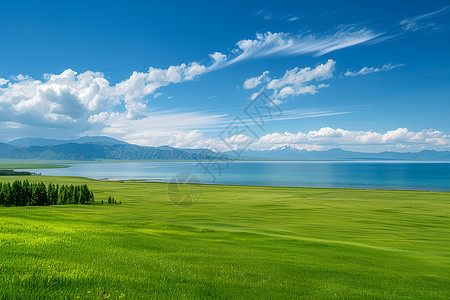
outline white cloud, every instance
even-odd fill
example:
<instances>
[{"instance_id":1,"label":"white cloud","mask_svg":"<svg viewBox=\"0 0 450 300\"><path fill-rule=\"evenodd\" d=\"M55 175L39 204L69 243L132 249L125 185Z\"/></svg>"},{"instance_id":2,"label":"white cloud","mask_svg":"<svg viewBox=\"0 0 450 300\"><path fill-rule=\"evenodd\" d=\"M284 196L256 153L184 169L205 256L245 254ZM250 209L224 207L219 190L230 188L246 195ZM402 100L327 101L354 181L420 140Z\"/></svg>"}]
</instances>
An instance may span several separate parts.
<instances>
[{"instance_id":1,"label":"white cloud","mask_svg":"<svg viewBox=\"0 0 450 300\"><path fill-rule=\"evenodd\" d=\"M213 64L212 65L208 67L208 71L210 71L214 70L222 65L227 60L227 56L226 55L219 52L215 52L215 53L209 55L212 60L213 60Z\"/></svg>"},{"instance_id":2,"label":"white cloud","mask_svg":"<svg viewBox=\"0 0 450 300\"><path fill-rule=\"evenodd\" d=\"M116 106L122 105L126 108L125 116L129 119L134 119L142 117L146 114L147 104L146 96L153 94L161 87L174 83L178 83L193 80L206 71L206 67L195 62L168 67L167 69L151 68L146 72L134 72L128 79L113 85L105 78L103 73L88 71L81 73L68 69L59 74L46 74L43 80L35 80L28 76L20 75L14 77L12 82L5 86L8 80L2 78L0 88L0 114L3 120L20 122L24 124L66 126L83 123L91 117L96 120L96 114L106 111L113 112Z\"/></svg>"},{"instance_id":3,"label":"white cloud","mask_svg":"<svg viewBox=\"0 0 450 300\"><path fill-rule=\"evenodd\" d=\"M291 96L297 96L303 94L313 94L317 93L318 89L328 87L328 84L321 83L316 85L317 84L309 84L314 81L316 82L326 80L332 78L336 62L330 58L325 64L320 64L313 68L308 67L302 68L297 67L286 71L283 77L275 79L268 78L268 71L266 71L260 76L248 78L244 83L244 88L249 89L255 88L259 86L263 83L268 82L263 87L269 90L273 90L272 98L279 101L284 98ZM251 97L252 99L259 94L256 91Z\"/></svg>"},{"instance_id":4,"label":"white cloud","mask_svg":"<svg viewBox=\"0 0 450 300\"><path fill-rule=\"evenodd\" d=\"M207 146L207 138L199 138L197 141L193 139L193 135L188 135L188 133L194 131L199 132L198 128L208 131L208 128L223 128L226 124L226 115L212 115L200 112L154 111L140 119L129 120L125 114L121 113L114 113L102 112L90 117L89 121L92 125L91 129L85 133L89 135L106 135L132 143L145 146L155 146L168 145L176 147L197 147L200 145ZM95 125L102 125L98 127Z\"/></svg>"},{"instance_id":5,"label":"white cloud","mask_svg":"<svg viewBox=\"0 0 450 300\"><path fill-rule=\"evenodd\" d=\"M347 76L355 76L364 75L372 73L389 71L390 70L400 67L404 66L404 64L397 64L387 63L380 67L364 67L360 69L361 70L355 72L351 71L348 70L344 75Z\"/></svg>"},{"instance_id":6,"label":"white cloud","mask_svg":"<svg viewBox=\"0 0 450 300\"><path fill-rule=\"evenodd\" d=\"M354 131L325 127L315 130L294 133L288 132L279 133L277 132L266 134L258 138L241 134L227 137L224 141L216 137L207 137L204 131L193 129L185 129L173 127L155 130L140 120L134 120L131 127L136 130L129 131L120 125L106 129L103 133L136 144L146 146L159 146L166 145L184 148L206 148L215 151L231 151L232 146L235 150L240 145L249 145L249 149L256 150L268 150L289 147L310 150L326 150L334 148L341 148L345 150L349 150L366 152L397 151L403 152L408 151L435 150L450 150L450 136L446 135L441 131L431 130L424 130L417 132L410 131L406 128L400 128L382 133L371 131ZM120 118L113 121L121 123ZM217 118L215 121L220 122Z\"/></svg>"},{"instance_id":7,"label":"white cloud","mask_svg":"<svg viewBox=\"0 0 450 300\"><path fill-rule=\"evenodd\" d=\"M244 81L243 88L246 89L251 89L255 88L261 84L261 83L270 79L267 75L268 75L269 71L264 71L263 74L257 77L251 77Z\"/></svg>"},{"instance_id":8,"label":"white cloud","mask_svg":"<svg viewBox=\"0 0 450 300\"><path fill-rule=\"evenodd\" d=\"M315 56L319 56L341 49L364 43L373 40L381 35L364 28L362 29L356 29L353 27L346 27L331 35L294 35L281 32L277 33L267 32L263 34L257 32L256 39L248 39L237 42L237 47L232 53L239 54L222 65L224 66L230 65L243 60L260 58L272 56L293 56L307 54L311 54Z\"/></svg>"},{"instance_id":9,"label":"white cloud","mask_svg":"<svg viewBox=\"0 0 450 300\"><path fill-rule=\"evenodd\" d=\"M299 17L293 16L294 17L290 17L287 21L291 22L299 20Z\"/></svg>"},{"instance_id":10,"label":"white cloud","mask_svg":"<svg viewBox=\"0 0 450 300\"><path fill-rule=\"evenodd\" d=\"M436 11L418 16L400 21L400 24L405 31L416 31L422 29L431 28L435 28L436 26L437 25L433 22L427 22L426 20L428 19L437 17L437 16L445 14L450 12L450 6L446 6Z\"/></svg>"},{"instance_id":11,"label":"white cloud","mask_svg":"<svg viewBox=\"0 0 450 300\"><path fill-rule=\"evenodd\" d=\"M116 113L103 112L89 116L88 121L90 123L102 123L104 122L113 116Z\"/></svg>"},{"instance_id":12,"label":"white cloud","mask_svg":"<svg viewBox=\"0 0 450 300\"><path fill-rule=\"evenodd\" d=\"M297 67L291 70L287 70L282 78L276 79L271 80L267 85L267 89L277 90L287 86L293 86L297 87L301 86L305 83L313 81L313 80L318 81L329 79L333 77L334 66L336 62L330 58L325 64L320 64L314 68L307 67L303 68L299 68Z\"/></svg>"},{"instance_id":13,"label":"white cloud","mask_svg":"<svg viewBox=\"0 0 450 300\"><path fill-rule=\"evenodd\" d=\"M10 83L5 87L0 87L0 105L5 113L1 116L3 120L15 121L27 124L72 124L82 117L86 111L94 110L100 107L102 103L107 100L107 95L106 91L109 87L107 80L103 78L103 74L89 71L78 75L73 71L68 69L58 75L50 75L46 81L34 80L27 76L20 76L20 81Z\"/></svg>"},{"instance_id":14,"label":"white cloud","mask_svg":"<svg viewBox=\"0 0 450 300\"><path fill-rule=\"evenodd\" d=\"M96 119L96 115L106 111L112 113L126 109L125 116L129 119L145 117L150 94L157 96L156 91L162 87L173 84L194 80L204 73L250 58L260 58L276 55L280 56L295 55L310 53L317 56L374 39L379 35L367 29L357 29L348 27L330 35L321 36L311 35L303 36L284 33L272 33L258 34L255 40L242 40L237 43L238 47L231 52L232 59L219 51L209 55L212 61L211 65L207 67L196 62L171 66L165 69L150 67L147 72L133 72L130 77L116 84L110 83L103 73L89 71L78 73L70 69L65 70L60 74L44 74L44 80L36 80L26 75L20 74L9 79L0 78L0 116L6 121L45 126L76 126L80 124L87 127L90 122L85 122L92 116L91 120ZM295 85L288 85L285 89L279 88L280 97L304 93L316 93L321 86L307 85L303 86ZM267 73L245 84L246 89L259 85L267 80Z\"/></svg>"},{"instance_id":15,"label":"white cloud","mask_svg":"<svg viewBox=\"0 0 450 300\"><path fill-rule=\"evenodd\" d=\"M2 124L5 128L16 129L22 128L26 127L22 124L16 122L12 122L8 121L6 122L2 122Z\"/></svg>"},{"instance_id":16,"label":"white cloud","mask_svg":"<svg viewBox=\"0 0 450 300\"><path fill-rule=\"evenodd\" d=\"M16 76L13 76L11 77L13 81L19 81L30 80L31 78L31 77L27 75L20 74Z\"/></svg>"},{"instance_id":17,"label":"white cloud","mask_svg":"<svg viewBox=\"0 0 450 300\"><path fill-rule=\"evenodd\" d=\"M156 68L150 67L148 72L135 72L127 79L113 86L111 93L116 96L123 97L127 101L137 100L153 93L162 86L166 86L172 83L178 83L195 79L198 76L206 72L206 67L195 62L188 65L184 64L176 66L171 66L166 69Z\"/></svg>"},{"instance_id":18,"label":"white cloud","mask_svg":"<svg viewBox=\"0 0 450 300\"><path fill-rule=\"evenodd\" d=\"M290 146L299 149L327 149L339 147L347 150L370 151L394 150L397 151L418 151L426 149L433 149L450 150L450 136L446 135L441 131L433 130L425 130L417 132L410 131L406 128L400 128L383 133L367 131L352 131L341 129L334 129L329 127L325 127L318 130L314 130L307 132L302 132L292 133L288 132L280 133L276 132L262 136L254 143L249 148L259 150L268 150L285 146Z\"/></svg>"},{"instance_id":19,"label":"white cloud","mask_svg":"<svg viewBox=\"0 0 450 300\"><path fill-rule=\"evenodd\" d=\"M125 139L127 142L143 146L161 146L165 145L178 148L204 148L208 147L208 139L198 130L192 130L188 131L171 131L167 132L151 131L147 131L129 134Z\"/></svg>"}]
</instances>

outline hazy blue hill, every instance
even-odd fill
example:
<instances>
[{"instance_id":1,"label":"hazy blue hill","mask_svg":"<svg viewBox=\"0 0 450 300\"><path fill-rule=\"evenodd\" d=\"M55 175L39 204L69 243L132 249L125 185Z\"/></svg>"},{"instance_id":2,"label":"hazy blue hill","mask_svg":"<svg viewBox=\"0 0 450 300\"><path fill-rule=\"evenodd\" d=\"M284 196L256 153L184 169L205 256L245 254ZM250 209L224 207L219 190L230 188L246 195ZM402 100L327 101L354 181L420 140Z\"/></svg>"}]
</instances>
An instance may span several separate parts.
<instances>
[{"instance_id":1,"label":"hazy blue hill","mask_svg":"<svg viewBox=\"0 0 450 300\"><path fill-rule=\"evenodd\" d=\"M246 159L258 159L307 160L404 160L435 161L450 160L450 151L441 151L425 150L418 152L392 152L370 153L347 151L337 148L324 151L315 151L299 150L288 147L284 147L279 149L258 151L252 150L247 150L243 151L240 157ZM232 152L227 152L227 154L233 157L235 154Z\"/></svg>"},{"instance_id":2,"label":"hazy blue hill","mask_svg":"<svg viewBox=\"0 0 450 300\"><path fill-rule=\"evenodd\" d=\"M118 144L127 144L126 142L122 141L112 138L104 136L86 136L72 141L70 142L77 143L87 143L106 144L111 144L109 145Z\"/></svg>"},{"instance_id":3,"label":"hazy blue hill","mask_svg":"<svg viewBox=\"0 0 450 300\"><path fill-rule=\"evenodd\" d=\"M32 158L30 153L25 150L25 149L0 142L0 158L24 158L24 159L28 158Z\"/></svg>"},{"instance_id":4,"label":"hazy blue hill","mask_svg":"<svg viewBox=\"0 0 450 300\"><path fill-rule=\"evenodd\" d=\"M198 153L192 153L174 148L170 150L166 150L149 147L143 147L124 143L120 144L90 143L68 143L59 145L43 146L31 146L26 148L13 146L6 144L0 144L0 158L30 158L50 160L93 160L104 159L127 160L188 160L207 159L211 157Z\"/></svg>"},{"instance_id":5,"label":"hazy blue hill","mask_svg":"<svg viewBox=\"0 0 450 300\"><path fill-rule=\"evenodd\" d=\"M189 153L198 154L202 154L207 155L213 157L219 157L218 153L212 151L208 149L199 149L181 148L176 148L168 146L158 146L160 147L155 147L156 149L167 150L171 151L178 150L184 151Z\"/></svg>"},{"instance_id":6,"label":"hazy blue hill","mask_svg":"<svg viewBox=\"0 0 450 300\"><path fill-rule=\"evenodd\" d=\"M9 146L10 145L21 147L40 146L48 146L64 144L71 143L76 143L81 144L85 143L106 144L112 145L115 144L125 144L127 143L116 139L104 136L86 136L78 139L68 140L49 139L39 138L24 138L18 139L8 142Z\"/></svg>"},{"instance_id":7,"label":"hazy blue hill","mask_svg":"<svg viewBox=\"0 0 450 300\"><path fill-rule=\"evenodd\" d=\"M9 146L10 145L21 147L37 146L41 146L52 145L57 144L61 142L60 140L51 139L35 138L20 138L22 139L18 139L8 142Z\"/></svg>"}]
</instances>

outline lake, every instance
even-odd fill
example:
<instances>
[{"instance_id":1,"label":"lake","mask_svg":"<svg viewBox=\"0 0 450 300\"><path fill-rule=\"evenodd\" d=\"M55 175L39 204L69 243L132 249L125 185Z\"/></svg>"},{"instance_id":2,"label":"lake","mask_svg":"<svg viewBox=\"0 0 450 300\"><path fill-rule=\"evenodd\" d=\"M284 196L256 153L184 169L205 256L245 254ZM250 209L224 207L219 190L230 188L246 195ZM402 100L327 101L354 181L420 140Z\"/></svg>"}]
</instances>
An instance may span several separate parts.
<instances>
[{"instance_id":1,"label":"lake","mask_svg":"<svg viewBox=\"0 0 450 300\"><path fill-rule=\"evenodd\" d=\"M210 184L222 184L245 185L309 187L356 188L381 189L402 189L450 191L450 162L414 162L392 161L285 161L235 162L215 164L202 163L194 162L103 162L70 164L71 168L29 170L43 175L78 176L100 179L122 180L127 179L140 179L148 181L158 181L169 182L178 174L182 173L195 175L201 183Z\"/></svg>"}]
</instances>

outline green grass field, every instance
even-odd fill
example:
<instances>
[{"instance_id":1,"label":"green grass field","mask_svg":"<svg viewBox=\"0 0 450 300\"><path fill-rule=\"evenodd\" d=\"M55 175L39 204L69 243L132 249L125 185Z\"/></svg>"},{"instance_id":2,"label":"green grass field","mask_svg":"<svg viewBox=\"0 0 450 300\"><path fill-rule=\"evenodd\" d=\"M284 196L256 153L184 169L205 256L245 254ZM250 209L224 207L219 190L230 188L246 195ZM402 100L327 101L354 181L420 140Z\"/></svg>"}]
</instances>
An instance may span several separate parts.
<instances>
[{"instance_id":1,"label":"green grass field","mask_svg":"<svg viewBox=\"0 0 450 300\"><path fill-rule=\"evenodd\" d=\"M122 205L110 206L64 206L0 208L0 299L98 299L103 290L109 299L222 298L251 298L255 299L294 298L448 299L450 294L450 192L436 192L327 189L204 185L202 196L195 205L178 206L169 201L167 194L168 185L163 183L103 182L83 178L32 176L27 180L69 184L87 184L95 192L97 201L111 195L122 201ZM10 181L16 178L2 177L0 181Z\"/></svg>"},{"instance_id":2,"label":"green grass field","mask_svg":"<svg viewBox=\"0 0 450 300\"><path fill-rule=\"evenodd\" d=\"M71 166L65 165L49 164L33 162L20 163L14 162L1 162L0 160L0 169L16 169L14 170L23 169L42 169L63 168L67 168Z\"/></svg>"}]
</instances>

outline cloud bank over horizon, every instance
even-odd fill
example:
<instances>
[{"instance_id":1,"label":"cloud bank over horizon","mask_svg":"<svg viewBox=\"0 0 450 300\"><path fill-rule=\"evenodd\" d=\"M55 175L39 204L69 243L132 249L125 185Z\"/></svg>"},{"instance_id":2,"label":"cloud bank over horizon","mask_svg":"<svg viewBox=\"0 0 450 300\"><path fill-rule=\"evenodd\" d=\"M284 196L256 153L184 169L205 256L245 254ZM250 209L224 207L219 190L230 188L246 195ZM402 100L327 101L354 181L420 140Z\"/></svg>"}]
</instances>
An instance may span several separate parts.
<instances>
[{"instance_id":1,"label":"cloud bank over horizon","mask_svg":"<svg viewBox=\"0 0 450 300\"><path fill-rule=\"evenodd\" d=\"M286 146L301 150L326 150L334 148L340 148L347 150L373 152L392 151L405 152L410 151L433 150L450 151L450 136L445 134L441 131L429 129L416 132L403 128L382 132L347 130L339 128L322 127L321 129L304 132L300 131L295 133L287 132L281 132L266 133L251 142L249 149L254 150L269 150L278 149ZM161 133L160 131L150 131L121 135L111 131L109 135L113 137L121 137L127 142L145 146L159 146L166 145L181 148L203 148L222 151L231 151L230 145L236 145L235 149L255 137L241 134L228 137L226 145L219 137L209 138L200 130L192 130L190 131L177 131Z\"/></svg>"}]
</instances>

